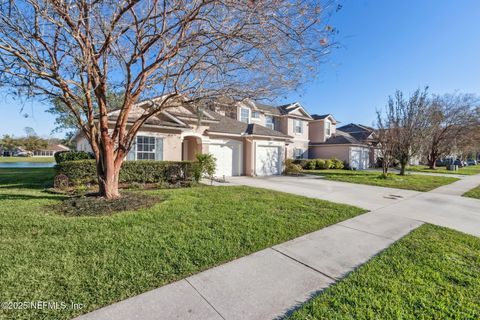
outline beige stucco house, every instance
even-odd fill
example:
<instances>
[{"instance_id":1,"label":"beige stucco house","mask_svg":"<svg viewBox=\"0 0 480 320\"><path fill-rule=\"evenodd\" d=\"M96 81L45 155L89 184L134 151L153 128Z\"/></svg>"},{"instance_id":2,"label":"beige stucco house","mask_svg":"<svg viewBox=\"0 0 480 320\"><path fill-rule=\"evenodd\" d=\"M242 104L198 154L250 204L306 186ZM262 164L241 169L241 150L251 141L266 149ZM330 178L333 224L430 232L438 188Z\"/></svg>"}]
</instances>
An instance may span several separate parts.
<instances>
[{"instance_id":1,"label":"beige stucco house","mask_svg":"<svg viewBox=\"0 0 480 320\"><path fill-rule=\"evenodd\" d=\"M127 160L194 160L197 153L210 153L217 159L216 177L244 175L255 176L282 174L284 161L288 157L308 157L308 122L312 117L297 103L275 107L257 103L253 101L247 100L221 109L203 110L200 119L196 108L185 106L168 108L146 122L138 133L135 142L127 156ZM78 134L76 138L77 150L92 151L88 141L82 134ZM130 122L136 119L145 111L141 102L132 110ZM109 115L109 120L113 125L120 111L111 111Z\"/></svg>"},{"instance_id":2,"label":"beige stucco house","mask_svg":"<svg viewBox=\"0 0 480 320\"><path fill-rule=\"evenodd\" d=\"M348 163L350 167L360 170L367 169L373 162L370 154L371 150L371 146L367 143L368 137L364 139L359 136L355 131L353 127L349 131L350 125L337 128L338 123L330 113L323 115L312 115L313 120L309 124L309 133L310 143L309 148L310 158L316 158L329 159L334 157Z\"/></svg>"},{"instance_id":3,"label":"beige stucco house","mask_svg":"<svg viewBox=\"0 0 480 320\"><path fill-rule=\"evenodd\" d=\"M356 169L365 169L374 163L373 146L373 128L352 124L338 128L336 119L330 114L322 115L311 115L298 103L294 103L277 106L271 106L248 99L240 102L214 102L200 109L184 105L168 108L149 120L142 126L128 155L126 160L194 160L197 153L211 153L217 160L216 177L223 177L243 175L254 176L276 175L282 173L285 159L318 158L330 159L334 157L347 162ZM76 137L77 150L91 151L90 145L83 135L79 133ZM145 112L144 102L136 105L131 112L130 122L134 121ZM111 111L108 120L114 125L120 111Z\"/></svg>"}]
</instances>

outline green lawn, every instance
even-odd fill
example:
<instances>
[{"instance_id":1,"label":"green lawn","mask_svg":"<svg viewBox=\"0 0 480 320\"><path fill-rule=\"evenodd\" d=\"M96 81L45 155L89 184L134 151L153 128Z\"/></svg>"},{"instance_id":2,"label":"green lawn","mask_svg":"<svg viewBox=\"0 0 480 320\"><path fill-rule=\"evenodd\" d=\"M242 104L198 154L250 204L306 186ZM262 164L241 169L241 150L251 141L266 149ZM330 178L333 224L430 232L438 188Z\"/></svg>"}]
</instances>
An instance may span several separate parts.
<instances>
[{"instance_id":1,"label":"green lawn","mask_svg":"<svg viewBox=\"0 0 480 320\"><path fill-rule=\"evenodd\" d=\"M67 319L144 292L209 268L352 217L361 214L365 210L350 206L260 189L245 187L200 187L185 189L154 190L147 193L159 195L165 200L150 208L100 217L64 217L45 208L58 202L62 196L45 193L42 189L52 180L53 169L0 169L0 301L49 301L82 303L86 306L81 310L0 310L0 319Z\"/></svg>"},{"instance_id":2,"label":"green lawn","mask_svg":"<svg viewBox=\"0 0 480 320\"><path fill-rule=\"evenodd\" d=\"M0 163L22 162L26 162L45 163L50 163L55 162L55 161L54 157L0 157Z\"/></svg>"},{"instance_id":3,"label":"green lawn","mask_svg":"<svg viewBox=\"0 0 480 320\"><path fill-rule=\"evenodd\" d=\"M393 245L338 283L329 288L306 304L291 316L292 320L309 319L461 319L480 319L480 239L451 230L431 225L424 225Z\"/></svg>"},{"instance_id":4,"label":"green lawn","mask_svg":"<svg viewBox=\"0 0 480 320\"><path fill-rule=\"evenodd\" d=\"M340 181L345 182L378 186L412 190L421 191L428 191L446 184L449 184L458 180L457 178L437 176L419 175L412 175L400 176L396 174L391 174L388 179L382 178L380 172L342 170L331 169L329 170L306 170L305 173L318 175L323 177L328 180Z\"/></svg>"},{"instance_id":5,"label":"green lawn","mask_svg":"<svg viewBox=\"0 0 480 320\"><path fill-rule=\"evenodd\" d=\"M463 196L478 199L480 199L480 185L473 189L472 189L467 192L463 194Z\"/></svg>"},{"instance_id":6,"label":"green lawn","mask_svg":"<svg viewBox=\"0 0 480 320\"><path fill-rule=\"evenodd\" d=\"M452 174L471 175L480 174L480 165L470 166L465 167L461 168L460 167L458 171L447 170L446 167L438 167L434 170L433 170L426 166L422 165L417 165L419 166L411 166L407 167L407 171L417 172L438 173Z\"/></svg>"}]
</instances>

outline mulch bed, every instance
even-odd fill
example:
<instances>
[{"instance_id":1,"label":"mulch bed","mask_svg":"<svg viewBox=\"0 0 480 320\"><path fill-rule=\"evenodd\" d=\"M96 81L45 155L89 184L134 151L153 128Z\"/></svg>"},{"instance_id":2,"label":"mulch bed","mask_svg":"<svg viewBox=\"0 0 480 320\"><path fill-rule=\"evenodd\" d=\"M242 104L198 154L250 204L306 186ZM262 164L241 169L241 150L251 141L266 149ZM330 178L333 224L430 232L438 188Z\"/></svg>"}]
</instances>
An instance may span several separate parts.
<instances>
[{"instance_id":1,"label":"mulch bed","mask_svg":"<svg viewBox=\"0 0 480 320\"><path fill-rule=\"evenodd\" d=\"M124 192L120 198L108 200L104 198L91 194L69 197L57 204L53 205L53 209L59 213L68 216L104 216L119 212L125 211L142 209L150 207L162 201L162 198L158 196L147 195L139 192Z\"/></svg>"}]
</instances>

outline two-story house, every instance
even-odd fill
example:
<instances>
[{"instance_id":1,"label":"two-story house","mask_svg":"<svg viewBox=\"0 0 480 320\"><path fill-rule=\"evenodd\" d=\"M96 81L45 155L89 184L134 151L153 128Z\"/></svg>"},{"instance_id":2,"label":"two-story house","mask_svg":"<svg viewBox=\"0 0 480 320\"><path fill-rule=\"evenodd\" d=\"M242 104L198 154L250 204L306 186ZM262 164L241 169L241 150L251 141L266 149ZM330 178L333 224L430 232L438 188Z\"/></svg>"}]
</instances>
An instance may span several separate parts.
<instances>
[{"instance_id":1,"label":"two-story house","mask_svg":"<svg viewBox=\"0 0 480 320\"><path fill-rule=\"evenodd\" d=\"M361 170L366 169L370 166L371 160L371 148L374 148L369 142L373 134L373 130L368 134L362 130L361 134L359 131L360 127L354 127L352 124L337 128L338 121L330 114L318 115L312 115L313 120L309 124L309 133L310 141L309 150L310 158L318 158L329 159L334 157L348 163L350 167ZM367 129L367 127L362 126L362 129Z\"/></svg>"},{"instance_id":2,"label":"two-story house","mask_svg":"<svg viewBox=\"0 0 480 320\"><path fill-rule=\"evenodd\" d=\"M150 119L142 126L128 155L126 160L195 160L196 153L211 153L216 159L217 166L215 175L218 177L243 175L260 176L282 174L285 157L308 157L308 122L311 118L305 110L298 104L294 104L277 107L268 106L250 101L240 103L235 103L222 110L208 110L202 109L199 122L199 110L194 106L178 106L166 109ZM148 104L162 97L139 103L133 109L128 120L130 125L144 113ZM78 150L91 151L91 147L84 135L80 133L75 137ZM109 121L113 126L119 114L119 110L109 112Z\"/></svg>"}]
</instances>

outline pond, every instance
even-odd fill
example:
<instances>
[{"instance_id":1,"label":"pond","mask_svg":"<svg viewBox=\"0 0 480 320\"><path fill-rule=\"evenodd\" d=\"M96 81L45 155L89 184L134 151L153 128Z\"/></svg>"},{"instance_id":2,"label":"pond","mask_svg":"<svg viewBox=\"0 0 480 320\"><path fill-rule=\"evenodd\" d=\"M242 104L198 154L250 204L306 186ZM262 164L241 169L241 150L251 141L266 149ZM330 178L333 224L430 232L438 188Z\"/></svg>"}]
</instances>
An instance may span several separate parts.
<instances>
[{"instance_id":1,"label":"pond","mask_svg":"<svg viewBox=\"0 0 480 320\"><path fill-rule=\"evenodd\" d=\"M0 168L49 168L54 166L55 164L54 162L50 163L49 162L45 163L39 162L0 162Z\"/></svg>"}]
</instances>

